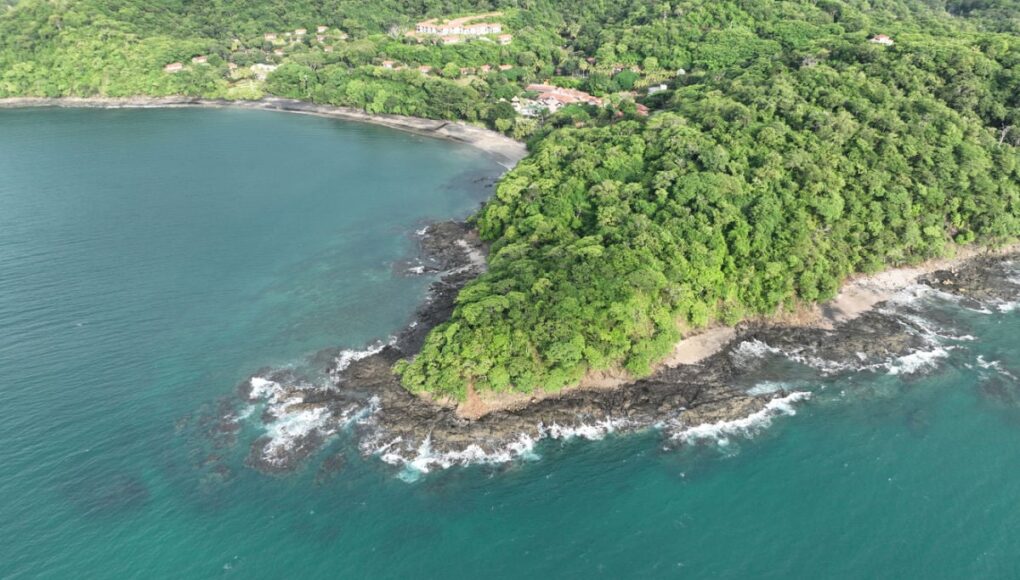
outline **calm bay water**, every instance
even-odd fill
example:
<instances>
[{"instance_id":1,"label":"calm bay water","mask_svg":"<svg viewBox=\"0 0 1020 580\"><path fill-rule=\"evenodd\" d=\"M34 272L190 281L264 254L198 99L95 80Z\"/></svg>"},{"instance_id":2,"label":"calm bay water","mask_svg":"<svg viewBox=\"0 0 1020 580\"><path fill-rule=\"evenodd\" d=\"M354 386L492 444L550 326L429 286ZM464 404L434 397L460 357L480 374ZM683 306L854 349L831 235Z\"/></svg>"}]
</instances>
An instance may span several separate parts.
<instances>
[{"instance_id":1,"label":"calm bay water","mask_svg":"<svg viewBox=\"0 0 1020 580\"><path fill-rule=\"evenodd\" d=\"M918 372L894 375L882 371L832 377L799 373L795 388L813 392L812 398L755 435L667 451L657 434L540 444L537 459L504 466L457 468L407 483L379 461L355 457L334 477L317 478L321 455L296 474L270 478L243 467L244 444L222 450L229 473L204 467L209 443L196 436L195 417L215 415L215 402L259 367L294 364L324 347L359 347L402 327L424 295L428 279L396 276L391 265L414 250L408 234L426 220L468 215L487 194L484 183L501 169L474 149L363 125L253 111L133 111L31 110L0 113L0 578L245 577L780 577L1018 577L1020 567L1020 311L980 313L931 297L921 307L948 330L977 340L946 340L946 355Z\"/></svg>"}]
</instances>

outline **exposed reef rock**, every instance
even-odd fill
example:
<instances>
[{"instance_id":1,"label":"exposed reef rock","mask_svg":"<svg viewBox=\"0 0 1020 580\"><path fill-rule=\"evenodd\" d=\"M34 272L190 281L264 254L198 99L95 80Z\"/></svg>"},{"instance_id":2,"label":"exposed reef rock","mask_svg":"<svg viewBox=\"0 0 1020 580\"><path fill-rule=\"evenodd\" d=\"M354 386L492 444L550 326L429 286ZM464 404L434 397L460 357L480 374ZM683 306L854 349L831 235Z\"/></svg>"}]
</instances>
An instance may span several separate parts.
<instances>
[{"instance_id":1,"label":"exposed reef rock","mask_svg":"<svg viewBox=\"0 0 1020 580\"><path fill-rule=\"evenodd\" d=\"M921 277L921 282L935 289L962 297L971 303L1002 304L1015 300L1020 289L1020 280L1012 267L1020 257L1012 254L1011 256L978 256L951 270L940 270Z\"/></svg>"},{"instance_id":2,"label":"exposed reef rock","mask_svg":"<svg viewBox=\"0 0 1020 580\"><path fill-rule=\"evenodd\" d=\"M808 395L789 391L780 384L772 390L748 388L769 378L769 366L783 361L787 366L775 370L777 382L791 377L790 363L824 374L870 370L901 374L923 373L939 355L938 335L906 307L875 309L830 328L776 326L767 323L741 324L729 345L696 364L662 368L650 376L621 387L568 390L469 420L457 414L454 404L422 398L406 391L391 370L395 362L418 353L429 330L449 318L458 290L484 270L484 246L465 224L444 221L419 232L421 255L411 272L443 272L409 325L387 344L378 344L366 350L332 352L327 385L313 383L288 370L260 372L238 387L241 400L266 402L263 418L267 433L252 444L247 464L265 472L278 473L295 469L332 435L346 429L352 431L362 452L392 464L420 470L474 462L501 462L529 453L534 443L543 438L583 437L597 438L607 433L659 428L666 441L679 444L695 442L699 435L750 429L775 415L792 412L789 403ZM1004 304L1020 295L1020 284L1011 275L1012 257L979 257L949 271L936 271L920 281L936 291L981 304ZM328 465L320 466L320 477L327 477L343 466L343 456L331 457Z\"/></svg>"}]
</instances>

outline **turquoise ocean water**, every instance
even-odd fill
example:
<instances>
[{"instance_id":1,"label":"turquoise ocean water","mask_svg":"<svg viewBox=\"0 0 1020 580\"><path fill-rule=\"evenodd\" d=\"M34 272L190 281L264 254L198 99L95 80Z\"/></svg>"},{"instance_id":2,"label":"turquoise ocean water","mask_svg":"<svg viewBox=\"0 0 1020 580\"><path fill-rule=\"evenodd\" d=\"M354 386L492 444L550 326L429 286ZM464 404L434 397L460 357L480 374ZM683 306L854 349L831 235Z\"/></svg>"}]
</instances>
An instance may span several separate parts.
<instances>
[{"instance_id":1,"label":"turquoise ocean water","mask_svg":"<svg viewBox=\"0 0 1020 580\"><path fill-rule=\"evenodd\" d=\"M378 460L350 455L344 470L319 478L320 453L294 474L271 478L244 467L245 442L258 433L254 420L242 427L237 446L211 450L199 424L242 379L264 366L308 365L307 357L326 347L358 348L406 324L430 280L396 275L392 264L413 253L412 232L428 220L466 216L487 194L485 183L502 168L471 148L357 124L275 113L223 110L0 110L0 578L194 578L531 577L1020 578L1020 311L972 311L933 295L912 304L944 332L938 351L899 375L887 371L829 375L766 359L768 381L784 380L813 396L767 427L676 449L655 433L539 443L535 460L432 472L409 484ZM207 468L208 454L220 454L224 471ZM330 442L331 451L352 445L343 434Z\"/></svg>"}]
</instances>

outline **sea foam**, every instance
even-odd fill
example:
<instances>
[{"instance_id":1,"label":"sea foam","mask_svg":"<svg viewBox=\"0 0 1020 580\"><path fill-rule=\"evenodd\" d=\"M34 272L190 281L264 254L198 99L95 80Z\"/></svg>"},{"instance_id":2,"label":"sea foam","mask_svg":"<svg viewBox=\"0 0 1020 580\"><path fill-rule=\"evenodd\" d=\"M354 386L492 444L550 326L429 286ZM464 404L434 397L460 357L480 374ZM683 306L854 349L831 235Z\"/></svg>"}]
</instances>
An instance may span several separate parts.
<instances>
[{"instance_id":1,"label":"sea foam","mask_svg":"<svg viewBox=\"0 0 1020 580\"><path fill-rule=\"evenodd\" d=\"M355 362L379 353L386 347L393 344L396 339L391 337L388 341L377 343L365 349L357 350L349 349L341 351L335 359L334 373L345 369Z\"/></svg>"},{"instance_id":2,"label":"sea foam","mask_svg":"<svg viewBox=\"0 0 1020 580\"><path fill-rule=\"evenodd\" d=\"M939 360L943 359L949 356L949 348L937 347L931 350L920 350L897 358L887 363L888 370L888 374L893 375L900 375L913 374L936 367Z\"/></svg>"},{"instance_id":3,"label":"sea foam","mask_svg":"<svg viewBox=\"0 0 1020 580\"><path fill-rule=\"evenodd\" d=\"M518 458L530 459L537 458L533 451L536 441L526 434L521 434L518 438L500 449L486 452L480 445L474 444L469 445L462 450L455 450L444 452L436 452L432 449L430 437L426 437L410 456L400 453L397 449L402 440L399 436L382 447L371 451L387 464L404 467L398 477L406 481L413 481L435 469L447 469L454 466L467 466L473 464L497 464L506 463Z\"/></svg>"},{"instance_id":4,"label":"sea foam","mask_svg":"<svg viewBox=\"0 0 1020 580\"><path fill-rule=\"evenodd\" d=\"M811 398L811 393L804 391L795 391L785 396L772 399L760 410L743 418L682 428L671 437L685 443L693 443L700 440L710 439L723 446L728 445L732 436L738 436L751 437L771 425L774 418L784 415L791 416L796 414L795 403Z\"/></svg>"},{"instance_id":5,"label":"sea foam","mask_svg":"<svg viewBox=\"0 0 1020 580\"><path fill-rule=\"evenodd\" d=\"M366 440L361 447L366 454L375 455L387 464L404 467L399 476L408 482L434 470L474 464L501 464L520 459L531 460L540 458L534 450L539 440L546 439L568 440L575 438L597 441L624 427L631 426L631 422L621 419L607 419L599 422L569 426L555 424L538 426L536 438L524 432L503 446L488 451L478 444L471 444L460 450L438 452L432 448L432 437L428 437L415 448L407 449L401 436L380 445L378 440Z\"/></svg>"},{"instance_id":6,"label":"sea foam","mask_svg":"<svg viewBox=\"0 0 1020 580\"><path fill-rule=\"evenodd\" d=\"M581 438L594 441L602 439L609 434L623 427L630 425L630 422L622 419L608 419L594 423L571 426L562 426L557 424L541 425L539 429L542 436L552 439L565 439Z\"/></svg>"}]
</instances>

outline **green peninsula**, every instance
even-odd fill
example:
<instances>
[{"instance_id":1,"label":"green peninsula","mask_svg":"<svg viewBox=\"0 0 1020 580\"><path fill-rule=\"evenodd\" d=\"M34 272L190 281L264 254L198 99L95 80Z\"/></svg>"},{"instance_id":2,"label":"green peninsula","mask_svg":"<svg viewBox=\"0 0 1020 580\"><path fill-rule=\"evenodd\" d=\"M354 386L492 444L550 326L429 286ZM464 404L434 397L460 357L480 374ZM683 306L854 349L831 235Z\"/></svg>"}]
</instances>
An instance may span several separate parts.
<instances>
[{"instance_id":1,"label":"green peninsula","mask_svg":"<svg viewBox=\"0 0 1020 580\"><path fill-rule=\"evenodd\" d=\"M451 320L433 330L420 354L396 367L407 389L463 400L468 390L523 393L571 386L593 371L625 369L634 376L646 375L683 334L715 322L730 324L832 297L847 276L945 255L961 244L999 245L1017 239L1020 229L1020 3L1014 1L644 1L533 0L517 2L363 0L206 2L113 0L9 0L0 17L0 97L179 95L248 100L273 95L385 113L473 122L528 142L532 153L502 178L491 201L472 219L491 249L488 271L461 291Z\"/></svg>"}]
</instances>

